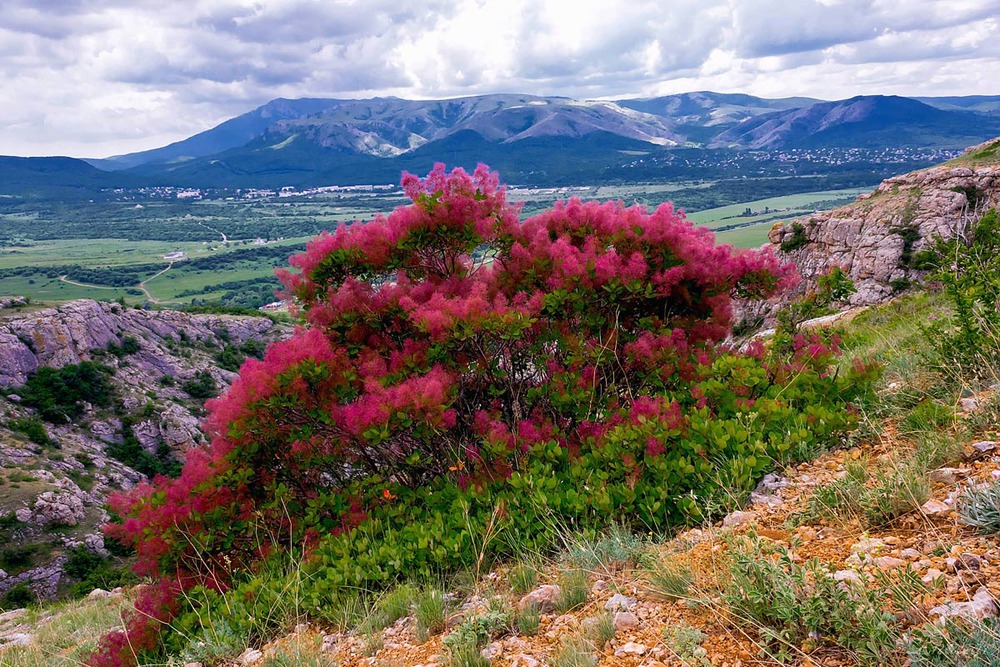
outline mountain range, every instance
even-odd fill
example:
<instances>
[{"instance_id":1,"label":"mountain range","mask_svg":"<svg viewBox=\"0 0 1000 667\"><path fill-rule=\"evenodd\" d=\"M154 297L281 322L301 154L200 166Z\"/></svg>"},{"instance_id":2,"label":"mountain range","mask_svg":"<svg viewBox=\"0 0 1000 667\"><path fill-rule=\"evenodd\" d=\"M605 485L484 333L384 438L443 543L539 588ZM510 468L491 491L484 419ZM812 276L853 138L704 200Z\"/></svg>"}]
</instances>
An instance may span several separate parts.
<instances>
[{"instance_id":1,"label":"mountain range","mask_svg":"<svg viewBox=\"0 0 1000 667\"><path fill-rule=\"evenodd\" d=\"M396 182L401 171L427 172L435 161L469 168L481 161L501 170L510 182L538 183L569 182L616 170L626 161L680 149L779 150L830 148L961 148L1000 134L1000 96L921 98L862 96L831 102L802 97L767 99L749 95L697 92L659 97L598 101L513 94L422 101L387 98L360 100L326 99L278 99L191 137L160 148L102 159L66 162L69 158L0 158L0 182L9 190L31 182L74 188L162 185L202 187L267 187Z\"/></svg>"}]
</instances>

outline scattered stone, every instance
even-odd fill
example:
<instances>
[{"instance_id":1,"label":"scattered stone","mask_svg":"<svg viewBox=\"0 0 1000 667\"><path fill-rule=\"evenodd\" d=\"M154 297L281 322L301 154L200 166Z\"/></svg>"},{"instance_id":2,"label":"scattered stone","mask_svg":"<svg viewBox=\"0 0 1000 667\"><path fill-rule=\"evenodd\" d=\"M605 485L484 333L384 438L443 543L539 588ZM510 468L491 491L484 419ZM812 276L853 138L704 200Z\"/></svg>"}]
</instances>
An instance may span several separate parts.
<instances>
[{"instance_id":1,"label":"scattered stone","mask_svg":"<svg viewBox=\"0 0 1000 667\"><path fill-rule=\"evenodd\" d=\"M778 492L789 485L789 480L775 473L769 473L764 477L751 494L750 499L751 504L756 505L766 505L770 507L775 507L782 504L783 500L777 496Z\"/></svg>"},{"instance_id":2,"label":"scattered stone","mask_svg":"<svg viewBox=\"0 0 1000 667\"><path fill-rule=\"evenodd\" d=\"M841 570L834 573L833 577L835 581L842 582L857 583L861 583L862 579L858 572L854 570Z\"/></svg>"},{"instance_id":3,"label":"scattered stone","mask_svg":"<svg viewBox=\"0 0 1000 667\"><path fill-rule=\"evenodd\" d=\"M617 593L608 600L604 606L605 610L614 612L617 611L629 610L636 605L636 600L628 597L620 593Z\"/></svg>"},{"instance_id":4,"label":"scattered stone","mask_svg":"<svg viewBox=\"0 0 1000 667\"><path fill-rule=\"evenodd\" d=\"M501 656L503 652L503 648L500 642L495 641L488 644L481 652L481 656L485 659L491 661Z\"/></svg>"},{"instance_id":5,"label":"scattered stone","mask_svg":"<svg viewBox=\"0 0 1000 667\"><path fill-rule=\"evenodd\" d=\"M540 661L529 655L525 654L518 654L511 659L510 666L513 667L540 667Z\"/></svg>"},{"instance_id":6,"label":"scattered stone","mask_svg":"<svg viewBox=\"0 0 1000 667\"><path fill-rule=\"evenodd\" d=\"M940 569L932 568L927 571L923 577L921 577L921 581L926 584L931 584L939 578L945 575Z\"/></svg>"},{"instance_id":7,"label":"scattered stone","mask_svg":"<svg viewBox=\"0 0 1000 667\"><path fill-rule=\"evenodd\" d=\"M995 450L997 442L993 441L980 441L971 444L972 448L977 452L981 454L986 454Z\"/></svg>"},{"instance_id":8,"label":"scattered stone","mask_svg":"<svg viewBox=\"0 0 1000 667\"><path fill-rule=\"evenodd\" d=\"M2 569L0 569L0 581L2 581L8 577L8 573Z\"/></svg>"},{"instance_id":9,"label":"scattered stone","mask_svg":"<svg viewBox=\"0 0 1000 667\"><path fill-rule=\"evenodd\" d=\"M920 509L923 514L929 517L943 517L952 513L953 508L943 502L933 499L932 499L923 504Z\"/></svg>"},{"instance_id":10,"label":"scattered stone","mask_svg":"<svg viewBox=\"0 0 1000 667\"><path fill-rule=\"evenodd\" d=\"M887 544L884 540L878 538L868 537L863 537L849 547L850 552L854 554L874 555L884 550Z\"/></svg>"},{"instance_id":11,"label":"scattered stone","mask_svg":"<svg viewBox=\"0 0 1000 667\"><path fill-rule=\"evenodd\" d=\"M933 608L928 612L933 616L938 616L941 622L949 618L961 618L972 621L981 620L985 618L996 616L997 610L995 602L988 590L984 587L977 590L971 601L965 602L949 602Z\"/></svg>"},{"instance_id":12,"label":"scattered stone","mask_svg":"<svg viewBox=\"0 0 1000 667\"><path fill-rule=\"evenodd\" d=\"M912 561L918 560L922 558L921 552L915 549L911 548L907 548L900 552L900 557Z\"/></svg>"},{"instance_id":13,"label":"scattered stone","mask_svg":"<svg viewBox=\"0 0 1000 667\"><path fill-rule=\"evenodd\" d=\"M188 663L184 663L184 667L203 667L201 662L190 662Z\"/></svg>"},{"instance_id":14,"label":"scattered stone","mask_svg":"<svg viewBox=\"0 0 1000 667\"><path fill-rule=\"evenodd\" d=\"M607 590L608 584L604 580L598 579L594 583L590 591L594 594L598 594L603 592Z\"/></svg>"},{"instance_id":15,"label":"scattered stone","mask_svg":"<svg viewBox=\"0 0 1000 667\"><path fill-rule=\"evenodd\" d=\"M263 657L263 653L259 650L251 648L247 648L237 659L237 662L245 666L251 665L259 661Z\"/></svg>"},{"instance_id":16,"label":"scattered stone","mask_svg":"<svg viewBox=\"0 0 1000 667\"><path fill-rule=\"evenodd\" d=\"M524 609L532 605L537 606L541 613L550 613L556 609L560 590L559 585L542 585L522 597L518 603L518 609Z\"/></svg>"},{"instance_id":17,"label":"scattered stone","mask_svg":"<svg viewBox=\"0 0 1000 667\"><path fill-rule=\"evenodd\" d=\"M27 646L31 644L33 638L32 635L25 633L10 633L12 634L7 634L0 638L0 647L4 648L18 646Z\"/></svg>"},{"instance_id":18,"label":"scattered stone","mask_svg":"<svg viewBox=\"0 0 1000 667\"><path fill-rule=\"evenodd\" d=\"M614 614L614 624L617 631L622 631L637 626L639 622L638 618L632 613L628 611L619 611Z\"/></svg>"},{"instance_id":19,"label":"scattered stone","mask_svg":"<svg viewBox=\"0 0 1000 667\"><path fill-rule=\"evenodd\" d=\"M19 403L23 400L21 396L17 394L8 394L6 397L8 401L14 402L15 403Z\"/></svg>"},{"instance_id":20,"label":"scattered stone","mask_svg":"<svg viewBox=\"0 0 1000 667\"><path fill-rule=\"evenodd\" d=\"M60 493L48 491L40 494L36 499L33 508L26 513L19 510L15 514L21 522L43 525L50 524L54 525L75 526L86 516L86 510L82 497L71 493Z\"/></svg>"},{"instance_id":21,"label":"scattered stone","mask_svg":"<svg viewBox=\"0 0 1000 667\"><path fill-rule=\"evenodd\" d=\"M727 515L723 520L722 525L727 528L733 528L747 524L754 521L756 517L755 513L743 511L735 511Z\"/></svg>"},{"instance_id":22,"label":"scattered stone","mask_svg":"<svg viewBox=\"0 0 1000 667\"><path fill-rule=\"evenodd\" d=\"M644 655L648 650L648 646L634 642L629 642L615 650L614 655L616 657L621 657L630 655L639 656Z\"/></svg>"},{"instance_id":23,"label":"scattered stone","mask_svg":"<svg viewBox=\"0 0 1000 667\"><path fill-rule=\"evenodd\" d=\"M15 620L27 614L27 608L21 608L19 609L14 609L0 614L0 623L5 623L9 621Z\"/></svg>"},{"instance_id":24,"label":"scattered stone","mask_svg":"<svg viewBox=\"0 0 1000 667\"><path fill-rule=\"evenodd\" d=\"M111 592L100 588L94 588L87 596L87 598L91 599L108 598L112 597Z\"/></svg>"},{"instance_id":25,"label":"scattered stone","mask_svg":"<svg viewBox=\"0 0 1000 667\"><path fill-rule=\"evenodd\" d=\"M930 472L929 477L931 481L942 483L948 485L954 485L968 474L968 470L959 468L943 467Z\"/></svg>"},{"instance_id":26,"label":"scattered stone","mask_svg":"<svg viewBox=\"0 0 1000 667\"><path fill-rule=\"evenodd\" d=\"M946 559L946 563L950 571L955 572L963 570L980 570L982 565L982 559L977 555L970 553L964 553L955 558L950 558Z\"/></svg>"},{"instance_id":27,"label":"scattered stone","mask_svg":"<svg viewBox=\"0 0 1000 667\"><path fill-rule=\"evenodd\" d=\"M883 570L890 570L906 566L908 564L906 560L890 556L876 557L874 561L877 567Z\"/></svg>"},{"instance_id":28,"label":"scattered stone","mask_svg":"<svg viewBox=\"0 0 1000 667\"><path fill-rule=\"evenodd\" d=\"M972 412L978 409L979 404L979 400L974 397L969 397L967 398L963 398L959 400L959 404L963 412Z\"/></svg>"}]
</instances>

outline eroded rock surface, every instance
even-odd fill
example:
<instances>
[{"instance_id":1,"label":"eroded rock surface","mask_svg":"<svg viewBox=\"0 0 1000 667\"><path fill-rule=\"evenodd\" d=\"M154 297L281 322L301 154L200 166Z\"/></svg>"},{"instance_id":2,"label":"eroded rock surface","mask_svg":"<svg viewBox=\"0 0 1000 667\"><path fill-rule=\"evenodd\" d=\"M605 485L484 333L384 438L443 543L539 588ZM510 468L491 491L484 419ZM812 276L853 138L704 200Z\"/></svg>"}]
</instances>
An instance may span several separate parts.
<instances>
[{"instance_id":1,"label":"eroded rock surface","mask_svg":"<svg viewBox=\"0 0 1000 667\"><path fill-rule=\"evenodd\" d=\"M951 238L967 232L972 222L988 208L1000 205L1000 165L968 166L951 166L947 164L884 180L873 193L862 195L854 204L776 225L769 234L770 245L782 256L794 262L804 278L801 291L815 286L817 277L836 267L844 269L858 290L850 299L854 305L877 303L889 297L907 281L919 281L926 274L914 261L915 254L934 245L934 238ZM781 244L800 246L789 252L781 252ZM968 150L977 150L996 140Z\"/></svg>"}]
</instances>

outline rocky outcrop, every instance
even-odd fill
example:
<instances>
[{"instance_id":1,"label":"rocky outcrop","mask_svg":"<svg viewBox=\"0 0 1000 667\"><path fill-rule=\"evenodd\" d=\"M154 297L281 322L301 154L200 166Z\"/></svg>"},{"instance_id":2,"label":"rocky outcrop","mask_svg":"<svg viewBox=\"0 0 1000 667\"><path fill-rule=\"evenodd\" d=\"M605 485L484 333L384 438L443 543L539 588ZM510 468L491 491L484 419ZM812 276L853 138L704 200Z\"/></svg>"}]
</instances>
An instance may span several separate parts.
<instances>
[{"instance_id":1,"label":"rocky outcrop","mask_svg":"<svg viewBox=\"0 0 1000 667\"><path fill-rule=\"evenodd\" d=\"M952 238L967 232L972 222L988 208L1000 205L1000 165L960 161L884 180L873 193L863 195L851 205L776 225L769 234L769 242L779 254L795 263L804 279L800 291L814 287L816 278L835 267L843 268L858 290L851 298L852 304L867 304L883 301L904 285L921 280L927 274L915 260L920 251L933 246L936 238ZM974 153L997 141L993 141L968 150Z\"/></svg>"},{"instance_id":2,"label":"rocky outcrop","mask_svg":"<svg viewBox=\"0 0 1000 667\"><path fill-rule=\"evenodd\" d=\"M29 375L42 366L60 367L93 358L95 352L105 350L110 344L121 345L126 337L136 338L145 349L152 349L153 353L142 358L142 363L161 374L171 369L165 368L162 356L156 353L155 344L179 340L219 342L224 339L238 344L253 338L260 338L275 325L268 318L221 315L192 315L175 311L150 311L88 300L70 301L56 308L15 315L0 321L0 387L16 387L24 383Z\"/></svg>"},{"instance_id":3,"label":"rocky outcrop","mask_svg":"<svg viewBox=\"0 0 1000 667\"><path fill-rule=\"evenodd\" d=\"M240 345L251 339L267 342L284 337L290 329L264 317L193 315L170 311L143 311L108 303L72 301L55 308L32 311L10 310L0 315L0 388L17 388L42 366L58 367L93 359L108 367L115 398L113 406L84 405L82 414L69 424L43 423L46 438L39 441L16 429L16 423L40 419L38 413L15 394L0 395L0 483L10 491L0 496L0 550L6 543L24 551L19 565L0 578L0 595L22 583L43 599L59 588L68 548L108 555L99 528L109 518L104 508L109 493L134 487L144 476L130 466L143 463L135 444L164 465L182 461L187 450L205 440L199 424L204 412L203 400L188 395L184 383L206 370L221 393L237 375L216 366L216 359L226 344Z\"/></svg>"}]
</instances>

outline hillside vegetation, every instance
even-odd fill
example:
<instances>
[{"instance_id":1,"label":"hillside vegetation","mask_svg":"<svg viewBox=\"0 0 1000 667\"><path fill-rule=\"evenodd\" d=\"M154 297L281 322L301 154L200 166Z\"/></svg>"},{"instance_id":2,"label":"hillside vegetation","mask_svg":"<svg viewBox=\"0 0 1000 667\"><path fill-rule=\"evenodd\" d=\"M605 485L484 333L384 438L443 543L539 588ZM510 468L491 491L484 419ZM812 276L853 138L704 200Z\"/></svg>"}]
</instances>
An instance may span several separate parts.
<instances>
[{"instance_id":1,"label":"hillside vegetation","mask_svg":"<svg viewBox=\"0 0 1000 667\"><path fill-rule=\"evenodd\" d=\"M210 445L191 451L179 478L156 480L116 499L110 534L137 550L139 574L149 577L119 629L104 636L89 665L242 661L267 665L392 664L592 666L598 664L863 664L984 664L997 646L990 578L996 551L975 533L999 531L992 457L998 410L991 385L996 382L999 224L994 211L977 221L970 244L941 242L941 291L862 312L840 332L798 327L852 290L842 273L832 272L782 316L769 344L727 345L732 297L764 298L795 282L791 270L767 252L732 252L664 207L654 212L573 201L519 224L493 174L436 171L404 182L413 203L370 225L347 227L315 239L283 278L298 299L305 327L245 366L227 395L209 404ZM30 645L5 654L27 666L47 659Z\"/></svg>"}]
</instances>

